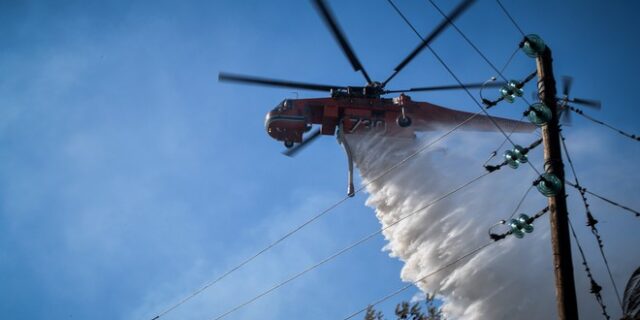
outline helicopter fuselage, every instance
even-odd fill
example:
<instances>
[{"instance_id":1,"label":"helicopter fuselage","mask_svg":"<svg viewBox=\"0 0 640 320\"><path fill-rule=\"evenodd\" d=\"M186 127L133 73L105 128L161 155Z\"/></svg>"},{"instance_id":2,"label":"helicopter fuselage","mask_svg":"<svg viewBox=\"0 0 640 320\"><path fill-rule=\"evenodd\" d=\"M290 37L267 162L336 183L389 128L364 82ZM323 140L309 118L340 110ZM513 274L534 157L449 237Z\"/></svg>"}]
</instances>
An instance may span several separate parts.
<instances>
[{"instance_id":1,"label":"helicopter fuselage","mask_svg":"<svg viewBox=\"0 0 640 320\"><path fill-rule=\"evenodd\" d=\"M302 142L304 133L309 131L313 125L320 125L320 131L322 135L336 135L336 129L341 124L345 135L357 133L365 133L373 131L381 132L387 135L412 137L415 131L431 131L464 123L460 130L487 131L495 131L496 127L482 116L476 116L472 113L451 109L425 102L412 101L409 96L402 94L394 98L338 97L303 99L286 99L266 115L265 127L269 135L276 140L289 144ZM520 132L529 132L535 128L530 124L507 119L495 118L506 130L513 129ZM411 125L402 125L401 119L411 118Z\"/></svg>"}]
</instances>

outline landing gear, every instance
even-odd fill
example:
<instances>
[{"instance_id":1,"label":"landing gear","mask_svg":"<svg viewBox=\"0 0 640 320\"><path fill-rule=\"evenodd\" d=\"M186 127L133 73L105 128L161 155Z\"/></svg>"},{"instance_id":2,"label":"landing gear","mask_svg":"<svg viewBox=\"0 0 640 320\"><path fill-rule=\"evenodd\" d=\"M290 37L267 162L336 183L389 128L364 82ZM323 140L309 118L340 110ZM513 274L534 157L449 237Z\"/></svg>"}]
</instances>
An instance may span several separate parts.
<instances>
[{"instance_id":1,"label":"landing gear","mask_svg":"<svg viewBox=\"0 0 640 320\"><path fill-rule=\"evenodd\" d=\"M338 131L337 135L338 141L343 147L347 156L348 164L348 190L347 195L352 198L355 194L353 180L353 163L352 152L350 147L346 140L344 135L343 122L341 121L339 125Z\"/></svg>"},{"instance_id":2,"label":"landing gear","mask_svg":"<svg viewBox=\"0 0 640 320\"><path fill-rule=\"evenodd\" d=\"M412 121L410 117L404 117L400 116L396 119L397 125L403 128L409 127L412 123Z\"/></svg>"},{"instance_id":3,"label":"landing gear","mask_svg":"<svg viewBox=\"0 0 640 320\"><path fill-rule=\"evenodd\" d=\"M292 141L288 141L288 140L284 142L284 146L288 149L292 148L294 146L294 142Z\"/></svg>"},{"instance_id":4,"label":"landing gear","mask_svg":"<svg viewBox=\"0 0 640 320\"><path fill-rule=\"evenodd\" d=\"M403 128L409 127L411 125L412 121L410 117L406 116L404 106L401 110L401 114L396 120L397 125Z\"/></svg>"}]
</instances>

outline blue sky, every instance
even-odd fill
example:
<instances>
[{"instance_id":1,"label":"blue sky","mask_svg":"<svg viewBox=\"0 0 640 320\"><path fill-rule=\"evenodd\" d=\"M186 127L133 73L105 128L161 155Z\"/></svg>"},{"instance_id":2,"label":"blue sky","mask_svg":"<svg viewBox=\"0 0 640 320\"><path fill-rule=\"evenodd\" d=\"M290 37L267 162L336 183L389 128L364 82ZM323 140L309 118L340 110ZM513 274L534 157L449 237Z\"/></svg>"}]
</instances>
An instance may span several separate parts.
<instances>
[{"instance_id":1,"label":"blue sky","mask_svg":"<svg viewBox=\"0 0 640 320\"><path fill-rule=\"evenodd\" d=\"M0 249L0 314L9 319L148 319L342 197L345 191L346 160L335 140L327 136L293 160L280 154L282 146L264 134L264 114L284 98L322 96L315 93L217 83L217 72L228 71L310 82L355 85L362 84L308 1L133 1L0 2ZM632 36L639 28L636 3L586 1L503 1L525 31L540 34L553 49L556 75L574 75L574 95L603 100L603 110L589 114L633 133L640 132L634 95L639 89L636 79L640 64L635 57L640 45ZM165 317L169 319L209 319L380 227L372 208L364 206L366 195L358 195L325 217ZM304 316L313 319L340 318L403 285L398 275L403 264L380 250L386 243L380 236L231 316L237 318L277 319ZM639 176L633 165L640 157L637 143L575 116L573 125L566 130L579 157L574 160L586 187L638 209L640 202L634 196ZM374 79L383 79L419 42L385 1L348 1L328 1L363 64ZM478 1L457 23L496 65L503 66L521 38L494 1ZM453 30L446 31L432 44L464 82L479 82L494 73ZM388 86L398 88L456 83L426 50ZM637 224L637 219L593 199L594 206L602 210L604 244L623 249L628 234L610 226ZM426 1L397 1L422 34L429 32L441 18ZM475 112L476 107L464 93L413 94L412 98ZM518 79L534 70L533 61L519 53L505 73ZM494 114L519 119L523 103L497 107ZM616 257L637 265L638 254L628 250ZM411 290L382 307L412 296L418 290ZM438 1L448 12L455 3Z\"/></svg>"}]
</instances>

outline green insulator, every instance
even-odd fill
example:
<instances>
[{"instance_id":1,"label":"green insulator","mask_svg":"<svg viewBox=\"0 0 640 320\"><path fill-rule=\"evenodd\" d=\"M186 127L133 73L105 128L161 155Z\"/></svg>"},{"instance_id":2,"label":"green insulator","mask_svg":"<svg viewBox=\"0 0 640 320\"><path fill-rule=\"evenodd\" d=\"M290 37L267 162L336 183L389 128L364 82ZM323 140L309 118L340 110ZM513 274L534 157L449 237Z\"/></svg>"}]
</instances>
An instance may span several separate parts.
<instances>
[{"instance_id":1,"label":"green insulator","mask_svg":"<svg viewBox=\"0 0 640 320\"><path fill-rule=\"evenodd\" d=\"M515 94L513 90L509 85L505 86L500 89L500 93L503 99L508 102L512 104L515 100Z\"/></svg>"},{"instance_id":2,"label":"green insulator","mask_svg":"<svg viewBox=\"0 0 640 320\"><path fill-rule=\"evenodd\" d=\"M524 154L519 157L518 162L521 164L523 164L528 162L528 157Z\"/></svg>"},{"instance_id":3,"label":"green insulator","mask_svg":"<svg viewBox=\"0 0 640 320\"><path fill-rule=\"evenodd\" d=\"M518 157L512 150L508 150L504 152L504 157L509 167L510 167L513 169L517 169L519 166Z\"/></svg>"},{"instance_id":4,"label":"green insulator","mask_svg":"<svg viewBox=\"0 0 640 320\"><path fill-rule=\"evenodd\" d=\"M524 214L520 214L517 220L521 225L525 225L530 223L529 222L530 217L528 215Z\"/></svg>"},{"instance_id":5,"label":"green insulator","mask_svg":"<svg viewBox=\"0 0 640 320\"><path fill-rule=\"evenodd\" d=\"M505 151L504 156L505 160L509 166L510 167L514 169L518 168L520 164L528 163L528 159L524 151L524 148L518 145L515 145L514 149Z\"/></svg>"},{"instance_id":6,"label":"green insulator","mask_svg":"<svg viewBox=\"0 0 640 320\"><path fill-rule=\"evenodd\" d=\"M517 97L521 97L523 95L522 84L519 82L515 80L510 80L507 84L500 89L500 93L503 99L509 103L513 103Z\"/></svg>"},{"instance_id":7,"label":"green insulator","mask_svg":"<svg viewBox=\"0 0 640 320\"><path fill-rule=\"evenodd\" d=\"M522 49L524 53L528 56L532 58L536 58L538 56L543 53L546 48L544 41L537 35L533 34L528 34L530 35L525 36L525 41L523 42Z\"/></svg>"},{"instance_id":8,"label":"green insulator","mask_svg":"<svg viewBox=\"0 0 640 320\"><path fill-rule=\"evenodd\" d=\"M547 122L551 120L552 115L551 111L547 106L542 103L534 103L529 107L529 111L527 115L530 121L537 126L544 126Z\"/></svg>"},{"instance_id":9,"label":"green insulator","mask_svg":"<svg viewBox=\"0 0 640 320\"><path fill-rule=\"evenodd\" d=\"M520 224L521 228L524 232L529 233L533 232L534 228L529 222L530 221L530 217L528 215L524 214L520 214L518 219L517 219Z\"/></svg>"},{"instance_id":10,"label":"green insulator","mask_svg":"<svg viewBox=\"0 0 640 320\"><path fill-rule=\"evenodd\" d=\"M562 189L563 185L559 178L552 174L548 173L545 173L541 175L539 182L536 186L539 192L545 196L550 197L557 195Z\"/></svg>"},{"instance_id":11,"label":"green insulator","mask_svg":"<svg viewBox=\"0 0 640 320\"><path fill-rule=\"evenodd\" d=\"M524 86L518 81L514 80L510 80L507 84L507 86L509 86L512 90L514 96L520 97L522 96L524 92L522 88Z\"/></svg>"},{"instance_id":12,"label":"green insulator","mask_svg":"<svg viewBox=\"0 0 640 320\"><path fill-rule=\"evenodd\" d=\"M525 152L525 148L519 145L515 145L513 151L513 152L517 157L517 161L521 164L527 163L529 161Z\"/></svg>"},{"instance_id":13,"label":"green insulator","mask_svg":"<svg viewBox=\"0 0 640 320\"><path fill-rule=\"evenodd\" d=\"M515 219L511 219L509 226L510 226L512 234L516 237L518 238L522 238L524 237L524 233L521 229L521 225L519 221Z\"/></svg>"}]
</instances>

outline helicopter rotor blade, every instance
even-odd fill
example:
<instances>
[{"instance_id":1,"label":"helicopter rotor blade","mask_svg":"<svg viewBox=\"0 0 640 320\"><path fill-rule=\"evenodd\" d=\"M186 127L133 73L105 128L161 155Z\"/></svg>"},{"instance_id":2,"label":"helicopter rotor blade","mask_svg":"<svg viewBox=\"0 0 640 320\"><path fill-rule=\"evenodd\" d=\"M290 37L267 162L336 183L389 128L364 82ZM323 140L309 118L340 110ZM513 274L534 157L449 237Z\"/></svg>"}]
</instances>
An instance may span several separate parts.
<instances>
[{"instance_id":1,"label":"helicopter rotor blade","mask_svg":"<svg viewBox=\"0 0 640 320\"><path fill-rule=\"evenodd\" d=\"M429 87L419 87L402 90L388 90L384 91L384 94L392 93L413 92L433 91L444 90L468 89L483 88L493 88L505 86L507 82L497 82L493 82L483 83L475 83L460 85L431 86Z\"/></svg>"},{"instance_id":2,"label":"helicopter rotor blade","mask_svg":"<svg viewBox=\"0 0 640 320\"><path fill-rule=\"evenodd\" d=\"M289 88L328 92L334 89L346 88L341 86L336 86L306 83L259 77L226 73L220 72L218 78L219 81L228 82L233 82L249 84Z\"/></svg>"},{"instance_id":3,"label":"helicopter rotor blade","mask_svg":"<svg viewBox=\"0 0 640 320\"><path fill-rule=\"evenodd\" d=\"M423 38L423 41L395 68L393 73L382 83L383 87L393 78L411 61L431 42L465 11L469 8L468 7L476 0L465 0L455 8L427 37Z\"/></svg>"},{"instance_id":4,"label":"helicopter rotor blade","mask_svg":"<svg viewBox=\"0 0 640 320\"><path fill-rule=\"evenodd\" d=\"M564 125L568 125L570 126L572 122L572 115L571 115L573 112L567 104L566 103L562 105L561 106L561 111L560 117L561 121Z\"/></svg>"},{"instance_id":5,"label":"helicopter rotor blade","mask_svg":"<svg viewBox=\"0 0 640 320\"><path fill-rule=\"evenodd\" d=\"M570 91L572 86L573 78L569 76L562 76L562 80L563 88L562 94L565 96L569 96Z\"/></svg>"},{"instance_id":6,"label":"helicopter rotor blade","mask_svg":"<svg viewBox=\"0 0 640 320\"><path fill-rule=\"evenodd\" d=\"M597 100L586 99L576 98L572 98L574 99L570 99L567 101L574 103L589 107L596 109L600 109L601 107L601 101Z\"/></svg>"},{"instance_id":7,"label":"helicopter rotor blade","mask_svg":"<svg viewBox=\"0 0 640 320\"><path fill-rule=\"evenodd\" d=\"M356 71L361 71L368 84L372 84L372 81L357 57L350 45L332 13L324 0L314 0L313 2L317 10L331 31L336 40L349 60L355 72Z\"/></svg>"},{"instance_id":8,"label":"helicopter rotor blade","mask_svg":"<svg viewBox=\"0 0 640 320\"><path fill-rule=\"evenodd\" d=\"M313 132L307 135L307 137L299 144L293 147L282 152L285 156L293 157L305 147L312 142L318 137L319 137L321 133L320 129L318 129Z\"/></svg>"}]
</instances>

